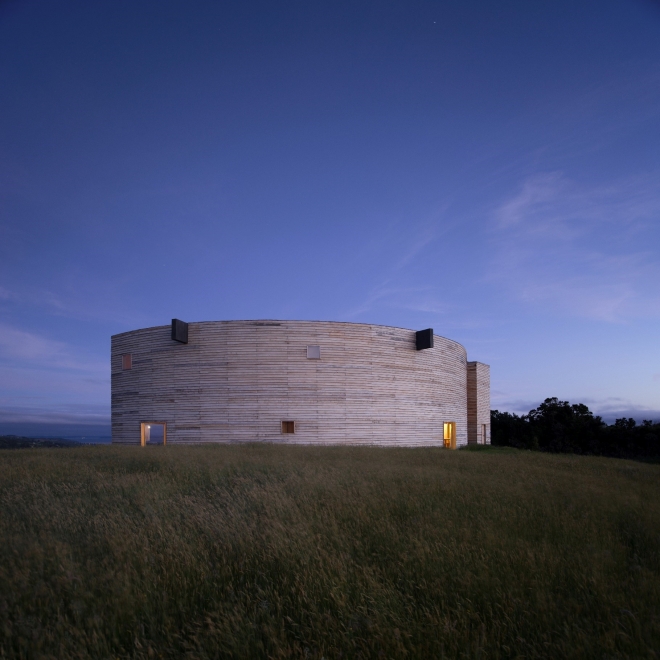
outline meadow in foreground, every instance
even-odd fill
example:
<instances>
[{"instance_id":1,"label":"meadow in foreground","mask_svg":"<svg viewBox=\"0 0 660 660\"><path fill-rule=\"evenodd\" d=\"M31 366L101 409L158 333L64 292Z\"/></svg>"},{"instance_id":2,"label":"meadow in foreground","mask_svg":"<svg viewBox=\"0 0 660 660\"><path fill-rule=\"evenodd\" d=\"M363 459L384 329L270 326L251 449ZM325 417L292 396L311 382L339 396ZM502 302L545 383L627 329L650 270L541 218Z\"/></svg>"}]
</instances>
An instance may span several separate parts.
<instances>
[{"instance_id":1,"label":"meadow in foreground","mask_svg":"<svg viewBox=\"0 0 660 660\"><path fill-rule=\"evenodd\" d=\"M5 451L0 457L0 657L151 658L166 657L302 657L309 658L402 657L576 657L655 657L660 645L660 466L620 460L545 454L503 449L454 452L438 449L323 448L264 445L198 447L94 447Z\"/></svg>"}]
</instances>

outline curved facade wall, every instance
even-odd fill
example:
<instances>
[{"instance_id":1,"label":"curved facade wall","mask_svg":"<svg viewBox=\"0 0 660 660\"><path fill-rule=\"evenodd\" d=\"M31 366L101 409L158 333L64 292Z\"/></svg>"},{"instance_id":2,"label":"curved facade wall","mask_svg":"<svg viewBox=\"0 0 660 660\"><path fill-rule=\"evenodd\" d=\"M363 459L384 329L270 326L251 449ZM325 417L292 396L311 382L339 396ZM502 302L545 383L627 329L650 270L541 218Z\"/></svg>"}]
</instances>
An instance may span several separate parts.
<instances>
[{"instance_id":1,"label":"curved facade wall","mask_svg":"<svg viewBox=\"0 0 660 660\"><path fill-rule=\"evenodd\" d=\"M443 423L455 422L457 447L468 442L467 369L466 350L458 343L435 335L433 349L416 351L414 331L386 326L332 322L282 321L224 321L189 323L188 344L173 342L167 325L123 333L112 337L111 358L112 384L112 443L140 444L140 423L166 422L168 443L261 441L330 444L372 444L410 446L443 445ZM282 434L282 424L286 420L295 421L295 434ZM307 346L320 346L320 359L308 359Z\"/></svg>"}]
</instances>

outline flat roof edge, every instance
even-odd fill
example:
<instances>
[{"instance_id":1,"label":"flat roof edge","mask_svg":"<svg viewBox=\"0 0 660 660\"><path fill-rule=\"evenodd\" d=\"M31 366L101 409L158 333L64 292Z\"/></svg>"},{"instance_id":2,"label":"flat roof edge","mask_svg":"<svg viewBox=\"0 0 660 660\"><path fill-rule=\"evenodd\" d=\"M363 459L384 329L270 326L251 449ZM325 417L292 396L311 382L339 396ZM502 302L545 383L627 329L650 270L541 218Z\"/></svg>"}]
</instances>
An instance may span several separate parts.
<instances>
[{"instance_id":1,"label":"flat roof edge","mask_svg":"<svg viewBox=\"0 0 660 660\"><path fill-rule=\"evenodd\" d=\"M319 324L317 323L350 325L370 327L377 327L398 330L403 330L411 332L417 332L414 329L387 325L361 322L339 321L315 320L281 319L234 319L230 320L200 321L190 321L189 325L215 324L224 323L300 323ZM116 338L139 331L152 330L171 327L167 325L150 326L143 328L139 328L111 335L111 339ZM465 350L465 347L457 341L434 332L434 336L456 344Z\"/></svg>"}]
</instances>

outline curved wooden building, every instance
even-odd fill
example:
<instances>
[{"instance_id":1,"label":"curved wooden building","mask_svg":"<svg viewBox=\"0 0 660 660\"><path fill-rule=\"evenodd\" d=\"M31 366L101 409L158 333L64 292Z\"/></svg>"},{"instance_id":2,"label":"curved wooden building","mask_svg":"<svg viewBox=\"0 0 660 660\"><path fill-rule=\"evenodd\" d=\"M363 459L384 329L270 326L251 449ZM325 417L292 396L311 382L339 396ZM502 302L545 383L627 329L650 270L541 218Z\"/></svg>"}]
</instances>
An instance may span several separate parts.
<instances>
[{"instance_id":1,"label":"curved wooden building","mask_svg":"<svg viewBox=\"0 0 660 660\"><path fill-rule=\"evenodd\" d=\"M368 444L408 446L453 446L490 441L489 366L467 360L465 348L456 342L433 334L431 329L420 334L406 329L356 323L264 320L181 323L136 330L111 337L112 405L112 442L128 444L234 442L260 441L317 444Z\"/></svg>"}]
</instances>

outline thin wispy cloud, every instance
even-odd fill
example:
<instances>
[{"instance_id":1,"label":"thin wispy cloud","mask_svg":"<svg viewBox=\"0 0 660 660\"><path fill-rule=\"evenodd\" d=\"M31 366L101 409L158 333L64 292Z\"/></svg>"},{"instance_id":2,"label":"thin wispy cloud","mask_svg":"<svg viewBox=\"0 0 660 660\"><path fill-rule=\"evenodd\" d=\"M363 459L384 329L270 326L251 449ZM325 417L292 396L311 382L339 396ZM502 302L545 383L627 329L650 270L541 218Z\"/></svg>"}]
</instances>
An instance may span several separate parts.
<instances>
[{"instance_id":1,"label":"thin wispy cloud","mask_svg":"<svg viewBox=\"0 0 660 660\"><path fill-rule=\"evenodd\" d=\"M443 231L447 231L447 226L441 226L439 221L442 213L437 213L432 221L427 221L424 225L415 232L416 236L403 251L402 256L393 264L393 272L399 272L407 266L425 250L440 237Z\"/></svg>"},{"instance_id":2,"label":"thin wispy cloud","mask_svg":"<svg viewBox=\"0 0 660 660\"><path fill-rule=\"evenodd\" d=\"M43 314L80 321L108 322L109 320L126 327L133 327L153 321L148 315L133 311L117 311L109 309L109 302L118 298L116 282L101 286L95 281L91 287L88 282L73 286L69 286L58 292L46 287L36 287L17 284L11 288L0 286L0 301L5 301L20 308L38 310Z\"/></svg>"},{"instance_id":3,"label":"thin wispy cloud","mask_svg":"<svg viewBox=\"0 0 660 660\"><path fill-rule=\"evenodd\" d=\"M656 288L660 278L660 254L654 247L660 222L660 177L642 176L606 186L589 187L578 184L557 173L532 176L524 182L517 193L500 205L494 214L494 255L492 275L496 283L524 302L548 306L552 310L609 322L618 322L633 318L660 316L660 294Z\"/></svg>"},{"instance_id":4,"label":"thin wispy cloud","mask_svg":"<svg viewBox=\"0 0 660 660\"><path fill-rule=\"evenodd\" d=\"M635 404L624 398L613 397L602 400L593 400L586 398L584 401L589 408L609 422L616 419L623 418L633 418L640 421L644 419L648 419L656 421L660 421L660 407L653 408Z\"/></svg>"},{"instance_id":5,"label":"thin wispy cloud","mask_svg":"<svg viewBox=\"0 0 660 660\"><path fill-rule=\"evenodd\" d=\"M380 256L370 255L371 259L378 264L382 276L379 281L368 289L362 302L345 313L346 318L354 319L373 311L377 308L392 308L417 312L434 313L446 313L450 305L439 297L434 287L428 285L406 284L411 281L411 274L420 259L426 261L424 254L444 235L454 228L455 222L448 221L445 216L449 206L445 201L424 218L415 222L397 223L379 242ZM388 255L383 263L383 253Z\"/></svg>"},{"instance_id":6,"label":"thin wispy cloud","mask_svg":"<svg viewBox=\"0 0 660 660\"><path fill-rule=\"evenodd\" d=\"M594 415L601 416L606 423L611 424L617 419L624 418L633 418L640 422L645 419L660 421L660 408L637 405L624 398L618 397L609 397L602 399L595 399L579 396L569 401L571 403L585 403ZM541 404L543 400L521 399L508 399L505 392L492 391L491 408L523 415L536 408Z\"/></svg>"},{"instance_id":7,"label":"thin wispy cloud","mask_svg":"<svg viewBox=\"0 0 660 660\"><path fill-rule=\"evenodd\" d=\"M16 405L0 400L0 424L31 423L61 425L82 425L105 426L111 421L107 406L96 405L74 404L27 406Z\"/></svg>"},{"instance_id":8,"label":"thin wispy cloud","mask_svg":"<svg viewBox=\"0 0 660 660\"><path fill-rule=\"evenodd\" d=\"M417 311L430 311L432 307L436 311L443 309L440 303L429 298L431 294L427 287L414 287L396 286L393 278L388 280L372 288L363 302L358 306L348 311L344 316L349 319L356 319L378 308L385 308L392 307Z\"/></svg>"},{"instance_id":9,"label":"thin wispy cloud","mask_svg":"<svg viewBox=\"0 0 660 660\"><path fill-rule=\"evenodd\" d=\"M79 351L75 351L65 343L55 340L5 324L0 323L0 362L7 364L16 364L23 368L53 369L95 374L105 373L108 367L106 363L92 356L82 357Z\"/></svg>"},{"instance_id":10,"label":"thin wispy cloud","mask_svg":"<svg viewBox=\"0 0 660 660\"><path fill-rule=\"evenodd\" d=\"M4 323L0 323L0 424L19 424L25 422L58 425L64 424L102 426L107 425L109 416L109 405L94 403L106 398L109 391L109 366L106 359L102 359L78 346L73 346L46 336Z\"/></svg>"}]
</instances>

